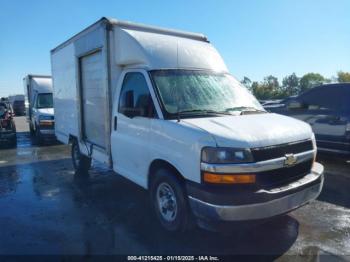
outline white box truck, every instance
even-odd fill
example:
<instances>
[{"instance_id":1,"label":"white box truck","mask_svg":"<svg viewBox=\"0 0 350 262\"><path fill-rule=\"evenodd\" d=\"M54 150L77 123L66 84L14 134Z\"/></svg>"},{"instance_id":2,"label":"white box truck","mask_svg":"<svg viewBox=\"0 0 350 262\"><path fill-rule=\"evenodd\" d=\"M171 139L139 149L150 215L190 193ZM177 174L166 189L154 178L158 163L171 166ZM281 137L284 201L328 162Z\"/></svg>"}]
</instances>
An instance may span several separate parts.
<instances>
[{"instance_id":1,"label":"white box truck","mask_svg":"<svg viewBox=\"0 0 350 262\"><path fill-rule=\"evenodd\" d=\"M55 138L54 131L54 118L52 81L51 76L28 74L23 79L25 98L25 107L27 122L28 122L31 135L34 136L37 143L40 144L46 139L51 139Z\"/></svg>"},{"instance_id":2,"label":"white box truck","mask_svg":"<svg viewBox=\"0 0 350 262\"><path fill-rule=\"evenodd\" d=\"M55 132L58 139L65 144L72 143L72 161L77 174L86 175L92 159L103 162L112 168L117 173L149 191L153 207L159 221L168 231L186 230L192 221L197 221L200 226L214 229L222 225L226 226L238 221L259 221L287 213L317 198L321 191L323 183L323 166L315 161L316 151L315 139L310 126L300 121L284 116L266 112L259 103L228 71L220 55L204 35L172 30L103 18L51 51L52 72L54 92L54 103L56 119Z\"/></svg>"}]
</instances>

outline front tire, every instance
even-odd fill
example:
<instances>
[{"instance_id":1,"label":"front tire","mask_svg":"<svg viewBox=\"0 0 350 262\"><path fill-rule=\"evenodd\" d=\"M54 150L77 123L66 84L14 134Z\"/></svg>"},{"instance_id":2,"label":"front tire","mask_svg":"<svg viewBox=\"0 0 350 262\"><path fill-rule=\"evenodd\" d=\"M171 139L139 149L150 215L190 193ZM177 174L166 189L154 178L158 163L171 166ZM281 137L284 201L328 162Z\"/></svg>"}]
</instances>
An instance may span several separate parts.
<instances>
[{"instance_id":1,"label":"front tire","mask_svg":"<svg viewBox=\"0 0 350 262\"><path fill-rule=\"evenodd\" d=\"M31 123L29 124L30 134L32 136L34 136L35 133L33 127Z\"/></svg>"},{"instance_id":2,"label":"front tire","mask_svg":"<svg viewBox=\"0 0 350 262\"><path fill-rule=\"evenodd\" d=\"M41 145L43 144L43 140L42 136L38 127L36 125L35 132L35 141L36 145L40 146Z\"/></svg>"},{"instance_id":3,"label":"front tire","mask_svg":"<svg viewBox=\"0 0 350 262\"><path fill-rule=\"evenodd\" d=\"M150 189L151 203L154 210L161 225L167 230L173 232L183 232L191 228L191 215L187 200L187 196L184 191L184 186L173 170L165 168L160 168L153 174L153 178L151 182Z\"/></svg>"},{"instance_id":4,"label":"front tire","mask_svg":"<svg viewBox=\"0 0 350 262\"><path fill-rule=\"evenodd\" d=\"M75 173L79 175L88 175L88 171L91 165L91 158L88 157L82 154L81 154L80 150L79 145L76 139L72 142L71 153L74 169L75 169Z\"/></svg>"}]
</instances>

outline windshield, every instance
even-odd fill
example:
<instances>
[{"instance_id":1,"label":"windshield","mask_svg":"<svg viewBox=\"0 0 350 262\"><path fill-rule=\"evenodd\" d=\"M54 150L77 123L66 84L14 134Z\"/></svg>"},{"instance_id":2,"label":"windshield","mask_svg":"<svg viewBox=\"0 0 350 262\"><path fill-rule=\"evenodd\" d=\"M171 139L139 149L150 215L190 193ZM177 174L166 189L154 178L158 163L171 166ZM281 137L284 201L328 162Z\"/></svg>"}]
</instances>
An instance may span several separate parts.
<instances>
[{"instance_id":1,"label":"windshield","mask_svg":"<svg viewBox=\"0 0 350 262\"><path fill-rule=\"evenodd\" d=\"M205 112L224 112L239 111L248 108L251 110L264 110L260 104L256 99L249 91L230 75L226 74L220 74L212 72L195 70L158 70L150 72L158 92L161 102L168 116L176 115L179 112L196 112L199 114Z\"/></svg>"},{"instance_id":2,"label":"windshield","mask_svg":"<svg viewBox=\"0 0 350 262\"><path fill-rule=\"evenodd\" d=\"M53 106L53 98L52 93L48 93L44 94L38 94L37 99L37 108L52 108Z\"/></svg>"}]
</instances>

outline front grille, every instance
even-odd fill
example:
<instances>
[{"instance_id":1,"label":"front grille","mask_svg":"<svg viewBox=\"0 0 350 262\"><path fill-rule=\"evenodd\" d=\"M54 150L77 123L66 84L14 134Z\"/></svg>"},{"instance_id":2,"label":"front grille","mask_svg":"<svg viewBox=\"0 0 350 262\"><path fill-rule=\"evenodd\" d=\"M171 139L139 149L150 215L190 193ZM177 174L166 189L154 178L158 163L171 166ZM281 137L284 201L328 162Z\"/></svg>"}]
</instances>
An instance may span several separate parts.
<instances>
[{"instance_id":1,"label":"front grille","mask_svg":"<svg viewBox=\"0 0 350 262\"><path fill-rule=\"evenodd\" d=\"M304 140L302 141L294 142L290 143L271 146L266 147L254 148L251 149L252 154L256 162L268 160L285 156L286 154L290 154L292 153L294 154L312 150L313 148L312 141L310 140Z\"/></svg>"},{"instance_id":2,"label":"front grille","mask_svg":"<svg viewBox=\"0 0 350 262\"><path fill-rule=\"evenodd\" d=\"M286 167L268 171L260 172L256 174L257 182L259 184L265 186L267 185L270 186L282 185L290 183L297 180L302 177L309 173L312 167L313 161L311 158L310 160L303 162L291 167Z\"/></svg>"}]
</instances>

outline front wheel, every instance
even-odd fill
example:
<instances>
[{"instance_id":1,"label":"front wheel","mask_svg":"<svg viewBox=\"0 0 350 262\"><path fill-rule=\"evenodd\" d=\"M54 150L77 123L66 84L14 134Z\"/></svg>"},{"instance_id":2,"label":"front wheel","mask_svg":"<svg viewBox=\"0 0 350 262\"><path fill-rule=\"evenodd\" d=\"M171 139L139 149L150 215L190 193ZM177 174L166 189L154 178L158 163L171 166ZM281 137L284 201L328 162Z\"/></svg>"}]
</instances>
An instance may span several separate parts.
<instances>
[{"instance_id":1,"label":"front wheel","mask_svg":"<svg viewBox=\"0 0 350 262\"><path fill-rule=\"evenodd\" d=\"M31 123L29 124L30 134L32 136L36 135L35 134L35 132Z\"/></svg>"},{"instance_id":2,"label":"front wheel","mask_svg":"<svg viewBox=\"0 0 350 262\"><path fill-rule=\"evenodd\" d=\"M73 164L75 171L76 174L83 175L87 175L88 173L88 169L90 168L91 164L91 158L81 154L78 142L75 139L72 144L71 152Z\"/></svg>"},{"instance_id":3,"label":"front wheel","mask_svg":"<svg viewBox=\"0 0 350 262\"><path fill-rule=\"evenodd\" d=\"M172 170L163 168L156 171L153 178L151 182L150 191L152 205L155 212L161 224L166 230L176 232L183 232L191 228L192 223L191 219L191 215L187 200L186 195L184 191L184 187L180 181L176 176Z\"/></svg>"},{"instance_id":4,"label":"front wheel","mask_svg":"<svg viewBox=\"0 0 350 262\"><path fill-rule=\"evenodd\" d=\"M35 134L35 143L40 146L41 145L43 144L43 138L38 127L36 125Z\"/></svg>"}]
</instances>

